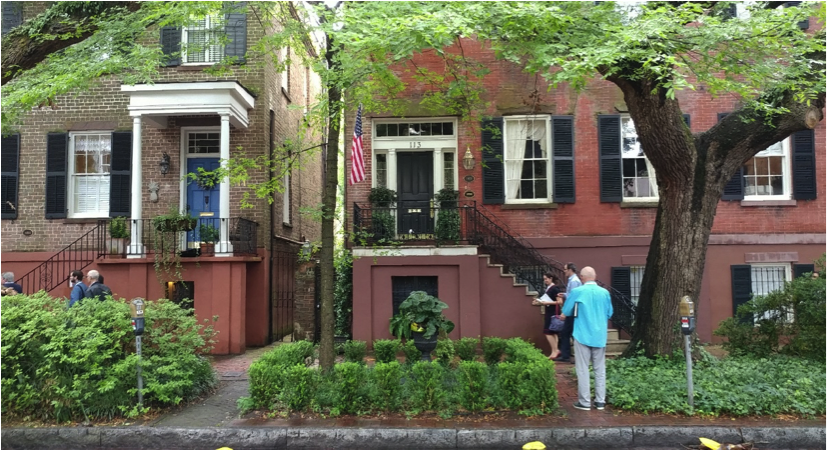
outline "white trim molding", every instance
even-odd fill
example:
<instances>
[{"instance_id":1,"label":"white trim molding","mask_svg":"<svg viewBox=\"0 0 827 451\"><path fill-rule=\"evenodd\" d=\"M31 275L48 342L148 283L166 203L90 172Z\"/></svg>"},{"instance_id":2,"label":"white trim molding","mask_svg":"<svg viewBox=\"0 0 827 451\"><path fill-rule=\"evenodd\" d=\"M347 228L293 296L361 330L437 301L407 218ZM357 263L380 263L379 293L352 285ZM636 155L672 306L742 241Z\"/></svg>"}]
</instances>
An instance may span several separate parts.
<instances>
[{"instance_id":1,"label":"white trim molding","mask_svg":"<svg viewBox=\"0 0 827 451\"><path fill-rule=\"evenodd\" d=\"M140 116L153 119L163 126L166 117L172 116L206 114L216 114L222 116L229 116L231 124L237 128L248 128L250 121L247 111L255 107L255 99L238 83L233 81L219 82L158 83L151 85L144 84L134 85L121 85L121 91L130 96L128 108L131 116Z\"/></svg>"}]
</instances>

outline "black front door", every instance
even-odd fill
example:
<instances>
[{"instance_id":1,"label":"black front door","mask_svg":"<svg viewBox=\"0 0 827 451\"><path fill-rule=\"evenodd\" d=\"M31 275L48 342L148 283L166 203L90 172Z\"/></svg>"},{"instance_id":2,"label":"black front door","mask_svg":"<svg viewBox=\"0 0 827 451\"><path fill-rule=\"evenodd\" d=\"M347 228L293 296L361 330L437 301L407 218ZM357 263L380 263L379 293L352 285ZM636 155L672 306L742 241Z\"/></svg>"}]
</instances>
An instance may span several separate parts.
<instances>
[{"instance_id":1,"label":"black front door","mask_svg":"<svg viewBox=\"0 0 827 451\"><path fill-rule=\"evenodd\" d=\"M434 229L431 202L433 195L433 152L401 152L397 154L398 214L398 233L405 235L416 235L433 234Z\"/></svg>"}]
</instances>

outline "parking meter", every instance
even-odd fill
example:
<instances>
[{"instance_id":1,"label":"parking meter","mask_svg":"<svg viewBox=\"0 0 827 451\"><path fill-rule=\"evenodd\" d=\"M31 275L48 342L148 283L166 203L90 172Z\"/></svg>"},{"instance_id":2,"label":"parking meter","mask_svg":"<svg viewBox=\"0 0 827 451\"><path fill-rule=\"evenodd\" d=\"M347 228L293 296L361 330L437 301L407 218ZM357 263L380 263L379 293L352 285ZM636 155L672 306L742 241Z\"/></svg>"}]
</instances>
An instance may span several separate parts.
<instances>
[{"instance_id":1,"label":"parking meter","mask_svg":"<svg viewBox=\"0 0 827 451\"><path fill-rule=\"evenodd\" d=\"M136 298L131 301L132 324L134 333L137 337L143 335L145 324L144 313L143 308L144 303L142 298Z\"/></svg>"},{"instance_id":2,"label":"parking meter","mask_svg":"<svg viewBox=\"0 0 827 451\"><path fill-rule=\"evenodd\" d=\"M684 296L680 302L681 330L684 335L690 335L695 331L694 303L689 296Z\"/></svg>"}]
</instances>

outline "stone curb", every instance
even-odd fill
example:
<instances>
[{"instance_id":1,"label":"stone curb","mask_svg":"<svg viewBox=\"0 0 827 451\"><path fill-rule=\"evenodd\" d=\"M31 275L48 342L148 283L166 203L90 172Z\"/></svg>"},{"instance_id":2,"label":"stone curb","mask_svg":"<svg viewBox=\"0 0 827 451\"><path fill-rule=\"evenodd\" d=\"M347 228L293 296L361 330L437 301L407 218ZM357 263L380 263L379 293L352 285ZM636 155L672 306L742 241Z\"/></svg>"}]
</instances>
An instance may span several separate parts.
<instances>
[{"instance_id":1,"label":"stone curb","mask_svg":"<svg viewBox=\"0 0 827 451\"><path fill-rule=\"evenodd\" d=\"M825 449L825 427L791 427L643 426L638 427L491 429L397 428L224 428L175 428L157 427L95 428L12 428L0 430L0 449L214 449L222 447L237 449L520 449L528 441L541 441L549 449L682 449L686 446L698 444L698 436L730 443L753 442L760 449Z\"/></svg>"}]
</instances>

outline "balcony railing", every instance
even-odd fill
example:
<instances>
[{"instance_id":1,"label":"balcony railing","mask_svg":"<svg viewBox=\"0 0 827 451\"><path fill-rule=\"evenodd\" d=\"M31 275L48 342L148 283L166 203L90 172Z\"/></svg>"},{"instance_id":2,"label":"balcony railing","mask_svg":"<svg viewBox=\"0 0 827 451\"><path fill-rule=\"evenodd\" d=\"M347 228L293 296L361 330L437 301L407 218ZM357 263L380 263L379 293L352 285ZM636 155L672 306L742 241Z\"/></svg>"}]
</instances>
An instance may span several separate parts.
<instances>
[{"instance_id":1,"label":"balcony railing","mask_svg":"<svg viewBox=\"0 0 827 451\"><path fill-rule=\"evenodd\" d=\"M130 244L122 248L111 247L106 253L108 257L124 256L128 257L149 256L156 254L178 254L182 257L244 255L256 255L257 243L257 222L242 218L222 218L202 217L176 223L163 222L153 219L128 220L132 236L137 234L141 237L140 241L130 239Z\"/></svg>"},{"instance_id":2,"label":"balcony railing","mask_svg":"<svg viewBox=\"0 0 827 451\"><path fill-rule=\"evenodd\" d=\"M503 266L503 271L515 275L518 282L527 284L531 290L540 293L544 291L543 274L549 270L565 282L564 264L539 252L527 241L508 229L505 224L474 201L442 202L434 205L429 202L400 202L388 207L363 207L353 203L353 218L354 244L363 246L370 245L390 246L404 244L441 245L458 244L475 245L490 256L492 261ZM615 326L631 334L635 316L636 308L631 299L615 289L598 281L597 283L607 289L610 293L614 310L612 321Z\"/></svg>"}]
</instances>

